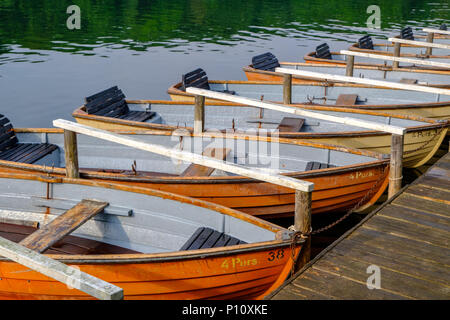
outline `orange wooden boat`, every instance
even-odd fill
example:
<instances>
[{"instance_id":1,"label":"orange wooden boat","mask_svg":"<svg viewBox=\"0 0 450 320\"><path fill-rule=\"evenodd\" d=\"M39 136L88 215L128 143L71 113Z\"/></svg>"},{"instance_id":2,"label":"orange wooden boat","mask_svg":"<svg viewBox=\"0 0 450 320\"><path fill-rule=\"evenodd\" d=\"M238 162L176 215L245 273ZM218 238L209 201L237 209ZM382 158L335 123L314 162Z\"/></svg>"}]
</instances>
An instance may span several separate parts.
<instances>
[{"instance_id":1,"label":"orange wooden boat","mask_svg":"<svg viewBox=\"0 0 450 320\"><path fill-rule=\"evenodd\" d=\"M281 139L252 135L212 133L204 136L192 136L184 130L183 132L150 132L128 131L128 133L143 141L198 153L208 153L208 150L229 149L229 151L216 153L215 157L220 156L227 161L261 169L313 182L315 186L312 196L313 214L350 209L357 205L362 209L374 203L384 191L388 183L389 158L381 153L290 139ZM131 148L85 136L80 136L78 142L80 173L83 178L98 181L113 181L131 186L137 186L166 191L216 203L248 213L264 217L292 216L294 209L294 194L293 190L246 178L217 171L204 170L188 163L173 162L169 159ZM41 156L38 160L33 150L21 152L0 153L0 172L29 172L39 175L44 173L56 176L65 176L63 131L58 129L16 129L12 132L18 141L17 147L26 147L38 149ZM48 154L41 155L44 150L50 150Z\"/></svg>"},{"instance_id":2,"label":"orange wooden boat","mask_svg":"<svg viewBox=\"0 0 450 320\"><path fill-rule=\"evenodd\" d=\"M36 230L34 223L45 224L81 200L94 197L109 204L104 211L87 222L70 235L65 237L45 251L45 255L122 288L126 299L260 299L278 287L290 273L304 240L300 239L291 240L292 232L262 220L231 209L199 200L145 188L89 180L61 178L0 172L0 236L15 242L20 241ZM89 295L5 258L0 258L0 299L40 300L47 299L94 299Z\"/></svg>"}]
</instances>

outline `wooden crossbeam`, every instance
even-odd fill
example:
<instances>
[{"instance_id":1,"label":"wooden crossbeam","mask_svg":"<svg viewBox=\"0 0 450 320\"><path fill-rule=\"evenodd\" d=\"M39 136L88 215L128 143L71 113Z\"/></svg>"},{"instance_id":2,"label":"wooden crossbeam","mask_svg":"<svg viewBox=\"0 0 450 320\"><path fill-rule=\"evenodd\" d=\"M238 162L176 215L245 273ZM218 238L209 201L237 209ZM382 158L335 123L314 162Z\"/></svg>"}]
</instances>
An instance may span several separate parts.
<instances>
[{"instance_id":1,"label":"wooden crossbeam","mask_svg":"<svg viewBox=\"0 0 450 320\"><path fill-rule=\"evenodd\" d=\"M62 263L2 237L0 237L0 255L24 266L47 276L99 299L104 300L119 300L123 299L123 289L81 271L73 267L68 266Z\"/></svg>"},{"instance_id":2,"label":"wooden crossbeam","mask_svg":"<svg viewBox=\"0 0 450 320\"><path fill-rule=\"evenodd\" d=\"M203 176L210 176L215 169L213 168L196 164L191 164L180 176L186 177ZM206 148L203 153L204 156L217 159L222 161L226 159L227 155L232 151L228 148Z\"/></svg>"},{"instance_id":3,"label":"wooden crossbeam","mask_svg":"<svg viewBox=\"0 0 450 320\"><path fill-rule=\"evenodd\" d=\"M422 30L425 32L429 33L433 33L440 34L450 35L450 30L444 30L428 28L423 28Z\"/></svg>"},{"instance_id":4,"label":"wooden crossbeam","mask_svg":"<svg viewBox=\"0 0 450 320\"><path fill-rule=\"evenodd\" d=\"M250 98L237 96L214 91L196 88L189 88L185 91L192 94L201 95L210 98L222 100L267 109L303 116L318 119L355 126L397 134L403 135L406 131L406 128L396 126L388 125L370 121L362 120L350 117L334 116L322 113L307 110L292 106L268 102ZM289 70L291 69L286 69L280 68L284 70Z\"/></svg>"},{"instance_id":5,"label":"wooden crossbeam","mask_svg":"<svg viewBox=\"0 0 450 320\"><path fill-rule=\"evenodd\" d=\"M82 201L67 211L25 238L19 244L29 249L42 253L54 244L78 228L92 217L103 211L103 210L109 203L90 200L82 200Z\"/></svg>"},{"instance_id":6,"label":"wooden crossbeam","mask_svg":"<svg viewBox=\"0 0 450 320\"><path fill-rule=\"evenodd\" d=\"M441 62L434 61L423 59L415 59L402 57L388 56L384 55L361 52L345 50L341 50L340 53L349 56L355 56L368 58L382 60L386 60L400 62L409 63L419 65L446 68L450 69L450 64Z\"/></svg>"},{"instance_id":7,"label":"wooden crossbeam","mask_svg":"<svg viewBox=\"0 0 450 320\"><path fill-rule=\"evenodd\" d=\"M343 76L337 75L314 72L303 70L297 70L285 68L276 68L275 72L284 73L289 73L295 75L311 78L344 82L355 83L370 85L387 88L407 90L413 91L424 92L446 95L450 96L450 89L437 88L418 85L403 84L401 83L385 81L364 78Z\"/></svg>"},{"instance_id":8,"label":"wooden crossbeam","mask_svg":"<svg viewBox=\"0 0 450 320\"><path fill-rule=\"evenodd\" d=\"M438 43L434 43L419 41L408 40L404 39L396 38L389 38L388 41L390 41L394 43L406 44L418 46L423 47L435 48L444 49L450 49L450 45L442 44Z\"/></svg>"}]
</instances>

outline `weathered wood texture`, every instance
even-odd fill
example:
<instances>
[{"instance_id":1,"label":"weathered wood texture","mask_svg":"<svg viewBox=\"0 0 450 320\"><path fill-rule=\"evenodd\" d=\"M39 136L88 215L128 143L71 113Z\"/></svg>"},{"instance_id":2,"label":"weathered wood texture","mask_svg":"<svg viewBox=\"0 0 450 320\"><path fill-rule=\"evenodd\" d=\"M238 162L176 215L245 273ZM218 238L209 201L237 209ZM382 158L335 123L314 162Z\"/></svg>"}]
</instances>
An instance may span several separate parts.
<instances>
[{"instance_id":1,"label":"weathered wood texture","mask_svg":"<svg viewBox=\"0 0 450 320\"><path fill-rule=\"evenodd\" d=\"M70 209L24 239L19 244L32 250L39 252L43 252L72 232L98 213L102 212L104 208L108 205L108 203L89 200L82 200L82 201Z\"/></svg>"},{"instance_id":2,"label":"weathered wood texture","mask_svg":"<svg viewBox=\"0 0 450 320\"><path fill-rule=\"evenodd\" d=\"M447 153L424 174L395 197L370 214L354 228L350 230L328 248L323 251L293 277L267 298L288 300L311 299L450 299L450 244L450 153ZM373 284L372 280L373 272L368 272L368 267L373 265L380 267L380 288L369 289L368 284Z\"/></svg>"}]
</instances>

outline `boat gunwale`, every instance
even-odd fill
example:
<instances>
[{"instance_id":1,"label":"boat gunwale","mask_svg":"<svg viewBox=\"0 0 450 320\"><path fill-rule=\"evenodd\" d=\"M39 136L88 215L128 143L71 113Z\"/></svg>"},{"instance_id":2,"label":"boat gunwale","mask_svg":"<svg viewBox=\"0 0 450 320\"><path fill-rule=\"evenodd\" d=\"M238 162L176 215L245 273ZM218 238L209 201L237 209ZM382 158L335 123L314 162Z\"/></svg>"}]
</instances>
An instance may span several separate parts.
<instances>
[{"instance_id":1,"label":"boat gunwale","mask_svg":"<svg viewBox=\"0 0 450 320\"><path fill-rule=\"evenodd\" d=\"M426 122L429 124L407 127L406 132L411 132L439 128L443 126L450 126L450 121L442 119L434 119L411 115L393 114L386 112L366 110L361 108L341 107L336 107L324 105L308 105L293 103L290 106L311 110L354 113L395 118L414 121ZM157 133L159 128L163 132L172 130L183 129L187 130L192 133L193 127L178 127L171 125L167 125L155 124L158 125L155 129L152 123L145 123L114 118L87 114L84 110L84 105L74 111L72 115L75 118L81 118L93 121L99 121L114 124L132 126L139 128L135 131L140 131L141 128ZM390 133L374 130L363 130L361 131L318 132L280 132L277 136L281 138L294 139L307 139L317 137L336 137L385 135ZM140 104L144 103L155 104L180 105L190 105L194 106L193 102L154 100L127 100L127 103L134 104ZM250 107L257 108L257 107L234 103L217 103L209 102L208 106ZM132 133L127 129L115 129L125 133ZM231 129L227 127L225 130ZM239 134L238 130L235 134Z\"/></svg>"}]
</instances>

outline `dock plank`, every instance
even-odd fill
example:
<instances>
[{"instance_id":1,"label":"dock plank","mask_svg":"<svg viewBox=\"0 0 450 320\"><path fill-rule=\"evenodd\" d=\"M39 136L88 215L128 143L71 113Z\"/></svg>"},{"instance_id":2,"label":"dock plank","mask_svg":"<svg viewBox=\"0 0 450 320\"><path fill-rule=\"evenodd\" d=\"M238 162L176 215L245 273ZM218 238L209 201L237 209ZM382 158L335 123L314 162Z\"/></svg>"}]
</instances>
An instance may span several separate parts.
<instances>
[{"instance_id":1,"label":"dock plank","mask_svg":"<svg viewBox=\"0 0 450 320\"><path fill-rule=\"evenodd\" d=\"M450 298L450 153L446 153L420 177L395 197L371 213L356 226L347 232L270 295L266 299L421 299L446 300ZM381 288L369 290L366 283L371 273L367 271L367 267L373 265L378 266L381 271Z\"/></svg>"}]
</instances>

